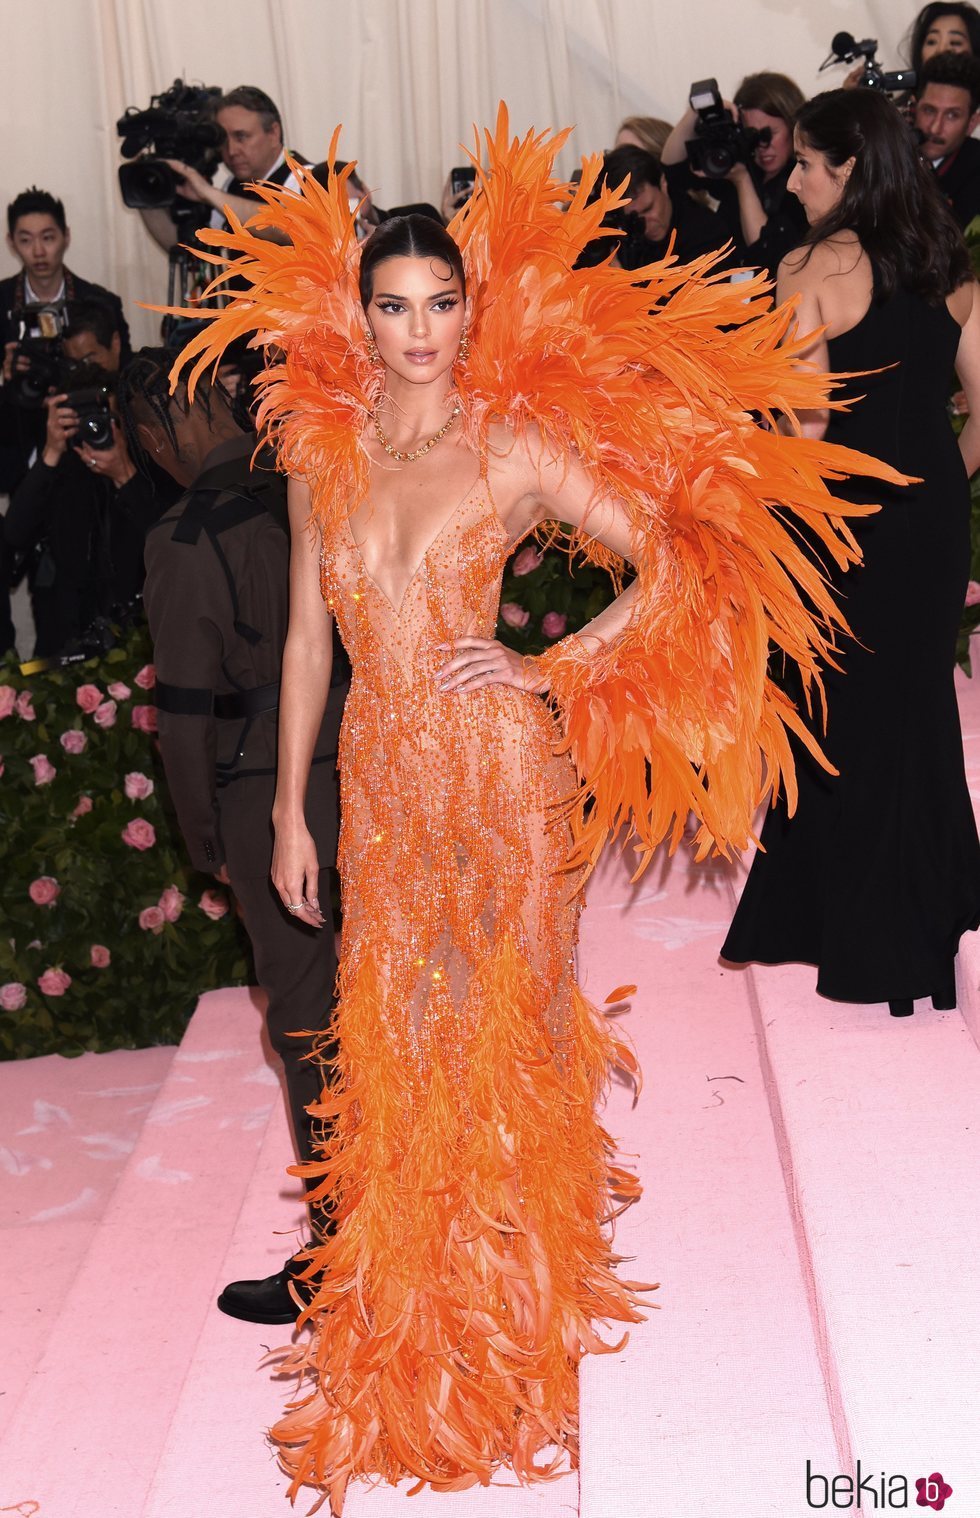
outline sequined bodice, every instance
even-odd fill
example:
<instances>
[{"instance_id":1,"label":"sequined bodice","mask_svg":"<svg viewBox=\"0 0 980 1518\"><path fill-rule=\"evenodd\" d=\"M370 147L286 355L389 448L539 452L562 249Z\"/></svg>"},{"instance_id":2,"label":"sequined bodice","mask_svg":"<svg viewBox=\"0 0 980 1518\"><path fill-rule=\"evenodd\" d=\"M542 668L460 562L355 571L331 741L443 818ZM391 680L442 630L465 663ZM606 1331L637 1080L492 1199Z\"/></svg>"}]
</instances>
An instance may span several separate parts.
<instances>
[{"instance_id":1,"label":"sequined bodice","mask_svg":"<svg viewBox=\"0 0 980 1518\"><path fill-rule=\"evenodd\" d=\"M449 656L435 651L435 645L465 635L494 637L502 575L510 547L507 531L489 501L483 481L479 479L433 537L396 607L369 573L348 520L324 542L321 555L321 592L335 617L352 662L356 682L392 699L396 691L406 700L434 694L434 674Z\"/></svg>"}]
</instances>

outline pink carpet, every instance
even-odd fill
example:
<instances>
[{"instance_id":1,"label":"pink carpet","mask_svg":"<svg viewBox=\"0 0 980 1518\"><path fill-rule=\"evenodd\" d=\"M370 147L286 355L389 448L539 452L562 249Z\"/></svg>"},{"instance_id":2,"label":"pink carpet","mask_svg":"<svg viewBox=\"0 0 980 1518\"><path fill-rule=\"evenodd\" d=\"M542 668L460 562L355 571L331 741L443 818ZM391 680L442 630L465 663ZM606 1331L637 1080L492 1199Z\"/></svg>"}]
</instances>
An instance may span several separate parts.
<instances>
[{"instance_id":1,"label":"pink carpet","mask_svg":"<svg viewBox=\"0 0 980 1518\"><path fill-rule=\"evenodd\" d=\"M980 1516L980 1457L974 1419L980 1400L979 1213L974 1199L980 1154L980 945L972 934L960 956L960 1011L892 1021L885 1008L836 1005L815 997L813 971L797 967L734 971L716 959L744 868L663 860L633 889L621 859L608 857L592 883L580 958L581 979L597 1001L628 980L641 987L622 1023L637 1045L646 1081L638 1101L615 1086L606 1118L643 1176L646 1197L621 1220L616 1240L631 1276L660 1284L649 1316L624 1350L584 1362L581 1470L539 1490L506 1484L454 1496L357 1486L348 1497L348 1518L565 1518L805 1518L834 1489L837 1509L860 1510L844 1479L861 1472L865 1513L890 1490L893 1507L916 1510L916 1479L939 1472L954 1491L945 1509L959 1518ZM246 991L203 996L181 1047L0 1066L0 1277L5 1303L0 1380L0 1510L41 1518L270 1518L288 1511L284 1482L262 1433L289 1393L259 1362L285 1331L234 1323L212 1307L225 1279L276 1270L299 1238L300 1215L278 1082L260 1045L258 1004ZM980 681L959 683L970 779L980 809Z\"/></svg>"}]
</instances>

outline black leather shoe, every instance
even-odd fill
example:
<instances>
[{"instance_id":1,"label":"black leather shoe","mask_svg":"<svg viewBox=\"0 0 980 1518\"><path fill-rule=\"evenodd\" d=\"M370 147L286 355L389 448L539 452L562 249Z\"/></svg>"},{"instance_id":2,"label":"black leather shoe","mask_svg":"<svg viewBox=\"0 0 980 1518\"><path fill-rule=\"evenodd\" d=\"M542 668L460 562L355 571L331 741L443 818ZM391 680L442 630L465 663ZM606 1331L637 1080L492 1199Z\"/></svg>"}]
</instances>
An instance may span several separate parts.
<instances>
[{"instance_id":1,"label":"black leather shoe","mask_svg":"<svg viewBox=\"0 0 980 1518\"><path fill-rule=\"evenodd\" d=\"M217 1299L217 1307L227 1315L249 1322L278 1325L294 1322L301 1310L290 1290L290 1283L294 1282L301 1295L308 1296L309 1288L295 1278L304 1266L295 1255L286 1261L281 1271L264 1279L235 1281L227 1285Z\"/></svg>"}]
</instances>

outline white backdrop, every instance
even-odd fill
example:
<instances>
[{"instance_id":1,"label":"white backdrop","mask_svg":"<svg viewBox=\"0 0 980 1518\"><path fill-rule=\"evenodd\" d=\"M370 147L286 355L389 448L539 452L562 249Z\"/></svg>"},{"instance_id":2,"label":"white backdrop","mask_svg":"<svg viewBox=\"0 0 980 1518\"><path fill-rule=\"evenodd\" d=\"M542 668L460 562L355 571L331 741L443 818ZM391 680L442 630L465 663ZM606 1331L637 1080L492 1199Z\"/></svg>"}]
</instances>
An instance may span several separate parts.
<instances>
[{"instance_id":1,"label":"white backdrop","mask_svg":"<svg viewBox=\"0 0 980 1518\"><path fill-rule=\"evenodd\" d=\"M342 156L356 158L380 205L438 199L447 169L460 160L459 141L471 142L473 122L492 123L499 98L507 100L515 128L575 125L563 166L568 173L581 155L610 145L619 119L628 114L680 115L690 81L714 74L727 94L746 72L769 67L791 74L807 94L838 83L844 69L816 74L835 31L878 37L885 66L897 66L899 44L917 7L894 0L26 0L0 0L4 62L0 107L0 193L4 204L32 182L63 197L74 237L69 262L79 273L120 291L138 341L152 341L156 319L135 309L137 299L163 300L166 261L135 213L122 207L115 178L119 157L115 122L128 104L143 106L177 77L229 88L245 82L269 91L284 113L288 142L314 160L324 156L334 124L343 121ZM0 274L16 267L4 247Z\"/></svg>"}]
</instances>

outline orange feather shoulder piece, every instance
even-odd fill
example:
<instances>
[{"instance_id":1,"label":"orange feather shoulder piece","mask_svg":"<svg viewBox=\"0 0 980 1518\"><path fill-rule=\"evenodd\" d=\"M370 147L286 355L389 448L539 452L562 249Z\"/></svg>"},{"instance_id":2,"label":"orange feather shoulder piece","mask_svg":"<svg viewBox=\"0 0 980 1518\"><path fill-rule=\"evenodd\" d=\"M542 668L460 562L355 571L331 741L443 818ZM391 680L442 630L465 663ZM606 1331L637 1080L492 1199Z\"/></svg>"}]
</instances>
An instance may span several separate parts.
<instances>
[{"instance_id":1,"label":"orange feather shoulder piece","mask_svg":"<svg viewBox=\"0 0 980 1518\"><path fill-rule=\"evenodd\" d=\"M902 485L903 476L860 453L775 431L775 418L833 406L834 379L799 364L810 337L789 338L794 307L773 307L762 275L736 284L713 270L714 255L683 266L672 255L641 270L573 266L624 196L606 187L594 192L602 160L586 160L576 188L555 177L555 160L568 132L511 138L503 106L495 128L476 149L476 193L449 226L463 253L472 310L470 355L456 376L464 417L476 447L486 448L492 427L503 422L517 438L533 429L549 450L584 461L599 497L615 494L629 514L637 591L628 627L595 654L573 636L541 658L581 784L562 812L574 832L571 864L594 863L606 839L625 828L643 868L661 840L676 848L690 812L698 819L698 854L748 845L756 808L769 787L796 799L789 731L822 756L799 711L767 675L770 651L779 650L799 666L808 709L819 706L821 666L834 662L846 624L811 556L801 547L799 528L843 569L861 558L846 518L872 510L835 500L826 483L854 474ZM278 446L280 466L310 481L314 521L324 531L363 499L369 477L361 437L380 390L380 370L368 358L357 288L358 248L347 184L353 165L330 177L327 190L296 165L300 193L260 184L261 207L247 225L200 235L231 250L207 293L232 285L227 304L210 318L177 360L175 377L190 365L190 380L217 362L229 342L246 334L267 350L268 366L260 378L259 424ZM567 532L556 522L548 533L620 577L622 562L584 528ZM270 226L287 235L288 247L256 236Z\"/></svg>"}]
</instances>

